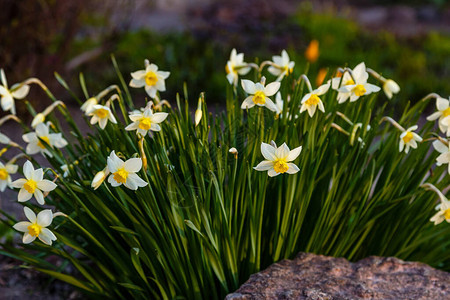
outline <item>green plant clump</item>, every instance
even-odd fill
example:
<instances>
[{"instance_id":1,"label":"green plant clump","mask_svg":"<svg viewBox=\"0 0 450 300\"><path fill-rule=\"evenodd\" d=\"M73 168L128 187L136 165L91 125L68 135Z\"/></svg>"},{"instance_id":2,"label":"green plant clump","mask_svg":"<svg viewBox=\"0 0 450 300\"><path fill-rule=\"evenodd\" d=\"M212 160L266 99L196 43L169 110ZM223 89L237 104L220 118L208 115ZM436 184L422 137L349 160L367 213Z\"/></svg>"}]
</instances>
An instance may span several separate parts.
<instances>
[{"instance_id":1,"label":"green plant clump","mask_svg":"<svg viewBox=\"0 0 450 300\"><path fill-rule=\"evenodd\" d=\"M207 109L207 99L200 93L195 114L190 110L187 87L173 102L161 99L169 74L146 61L146 68L123 78L114 58L119 83L100 91L88 91L83 74L79 78L84 95L77 95L57 73L56 78L72 97L81 104L90 131L83 134L67 109L37 78L31 78L9 88L2 71L2 108L11 108L15 100L25 97L31 85L41 86L53 103L38 115L29 104L29 112L34 116L32 128L11 114L0 121L15 120L24 128L25 149L3 134L0 138L7 145L2 152L0 168L0 188L19 188L18 198L28 219L18 221L4 212L3 224L23 233L23 244L19 247L9 240L1 244L0 253L20 260L37 270L74 285L90 297L134 299L219 299L236 289L254 273L281 259L290 258L303 251L357 260L371 255L394 256L404 259L421 261L444 270L450 270L450 227L446 224L434 225L450 218L450 204L442 192L448 183L450 109L447 100L431 93L412 106L406 105L397 122L391 118L392 106L375 83L380 82L387 93L398 93L396 83L361 64L352 69L340 68L333 79L313 89L306 75L294 76L296 67L284 51L281 56L258 64L245 62L234 50L227 64L226 111L214 116ZM138 99L130 97L129 86L151 97L144 108L134 106ZM420 122L425 106L435 107L435 98L438 110L431 119L437 119L439 129L435 129L435 122ZM61 257L65 263L57 267L47 259L53 256ZM22 152L9 160L4 159L12 147ZM34 158L44 155L50 167L42 167ZM65 273L67 263L77 269L77 274ZM17 160L24 160L23 168L16 167ZM53 208L44 210L41 206L44 202Z\"/></svg>"}]
</instances>

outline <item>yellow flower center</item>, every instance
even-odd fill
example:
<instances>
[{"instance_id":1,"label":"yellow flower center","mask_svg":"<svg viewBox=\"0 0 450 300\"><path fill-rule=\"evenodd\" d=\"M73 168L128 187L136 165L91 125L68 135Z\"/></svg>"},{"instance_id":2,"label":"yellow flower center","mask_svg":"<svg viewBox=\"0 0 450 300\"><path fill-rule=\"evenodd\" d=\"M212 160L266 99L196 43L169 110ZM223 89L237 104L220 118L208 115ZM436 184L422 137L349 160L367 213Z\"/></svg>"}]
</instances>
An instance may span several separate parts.
<instances>
[{"instance_id":1,"label":"yellow flower center","mask_svg":"<svg viewBox=\"0 0 450 300\"><path fill-rule=\"evenodd\" d=\"M31 179L32 180L28 180L23 186L24 189L31 194L33 194L35 191L37 187L37 182Z\"/></svg>"},{"instance_id":2,"label":"yellow flower center","mask_svg":"<svg viewBox=\"0 0 450 300\"><path fill-rule=\"evenodd\" d=\"M265 95L263 91L257 91L254 95L252 99L255 104L264 105L266 101L265 99Z\"/></svg>"},{"instance_id":3,"label":"yellow flower center","mask_svg":"<svg viewBox=\"0 0 450 300\"><path fill-rule=\"evenodd\" d=\"M450 107L449 107L443 111L442 114L442 118L444 118L448 116L450 116Z\"/></svg>"},{"instance_id":4,"label":"yellow flower center","mask_svg":"<svg viewBox=\"0 0 450 300\"><path fill-rule=\"evenodd\" d=\"M237 73L235 70L234 66L231 67L231 71L228 66L228 65L229 64L225 65L225 70L227 74L232 73Z\"/></svg>"},{"instance_id":5,"label":"yellow flower center","mask_svg":"<svg viewBox=\"0 0 450 300\"><path fill-rule=\"evenodd\" d=\"M444 211L444 216L446 220L449 220L450 218L450 208Z\"/></svg>"},{"instance_id":6,"label":"yellow flower center","mask_svg":"<svg viewBox=\"0 0 450 300\"><path fill-rule=\"evenodd\" d=\"M318 105L320 100L320 99L316 94L312 94L309 98L310 99L306 100L305 104L308 106Z\"/></svg>"},{"instance_id":7,"label":"yellow flower center","mask_svg":"<svg viewBox=\"0 0 450 300\"><path fill-rule=\"evenodd\" d=\"M359 84L357 85L353 88L354 95L355 94L357 96L363 96L366 92L366 90L363 85Z\"/></svg>"},{"instance_id":8,"label":"yellow flower center","mask_svg":"<svg viewBox=\"0 0 450 300\"><path fill-rule=\"evenodd\" d=\"M1 169L0 170L0 180L7 180L9 173L5 170L7 169L3 168Z\"/></svg>"},{"instance_id":9,"label":"yellow flower center","mask_svg":"<svg viewBox=\"0 0 450 300\"><path fill-rule=\"evenodd\" d=\"M119 183L126 183L128 175L128 173L123 167L119 169L113 175L114 180Z\"/></svg>"},{"instance_id":10,"label":"yellow flower center","mask_svg":"<svg viewBox=\"0 0 450 300\"><path fill-rule=\"evenodd\" d=\"M41 137L38 138L42 139L47 145L50 145L49 137L45 136ZM40 148L44 149L46 148L44 144L43 144L39 139L37 144Z\"/></svg>"},{"instance_id":11,"label":"yellow flower center","mask_svg":"<svg viewBox=\"0 0 450 300\"><path fill-rule=\"evenodd\" d=\"M292 74L293 70L293 68L288 68L290 67L286 66L285 65L284 70L285 75L289 75Z\"/></svg>"},{"instance_id":12,"label":"yellow flower center","mask_svg":"<svg viewBox=\"0 0 450 300\"><path fill-rule=\"evenodd\" d=\"M149 117L146 117L142 118L139 122L139 123L138 127L143 130L149 130L151 127L151 121Z\"/></svg>"},{"instance_id":13,"label":"yellow flower center","mask_svg":"<svg viewBox=\"0 0 450 300\"><path fill-rule=\"evenodd\" d=\"M413 134L411 132L407 132L405 136L404 135L403 140L406 144L410 142L413 138Z\"/></svg>"},{"instance_id":14,"label":"yellow flower center","mask_svg":"<svg viewBox=\"0 0 450 300\"><path fill-rule=\"evenodd\" d=\"M354 85L355 83L353 79L348 80L345 84L346 85Z\"/></svg>"},{"instance_id":15,"label":"yellow flower center","mask_svg":"<svg viewBox=\"0 0 450 300\"><path fill-rule=\"evenodd\" d=\"M146 73L145 77L145 81L148 86L153 86L157 83L158 79L156 72L150 71Z\"/></svg>"},{"instance_id":16,"label":"yellow flower center","mask_svg":"<svg viewBox=\"0 0 450 300\"><path fill-rule=\"evenodd\" d=\"M109 111L103 108L99 108L101 109L97 109L95 112L96 115L101 119L105 118L107 117L109 112L107 112Z\"/></svg>"},{"instance_id":17,"label":"yellow flower center","mask_svg":"<svg viewBox=\"0 0 450 300\"><path fill-rule=\"evenodd\" d=\"M274 163L274 170L278 173L285 173L289 168L285 159L277 159Z\"/></svg>"},{"instance_id":18,"label":"yellow flower center","mask_svg":"<svg viewBox=\"0 0 450 300\"><path fill-rule=\"evenodd\" d=\"M26 228L29 230L29 234L33 236L38 237L42 230L42 226L39 225L35 223L35 224L30 225Z\"/></svg>"}]
</instances>

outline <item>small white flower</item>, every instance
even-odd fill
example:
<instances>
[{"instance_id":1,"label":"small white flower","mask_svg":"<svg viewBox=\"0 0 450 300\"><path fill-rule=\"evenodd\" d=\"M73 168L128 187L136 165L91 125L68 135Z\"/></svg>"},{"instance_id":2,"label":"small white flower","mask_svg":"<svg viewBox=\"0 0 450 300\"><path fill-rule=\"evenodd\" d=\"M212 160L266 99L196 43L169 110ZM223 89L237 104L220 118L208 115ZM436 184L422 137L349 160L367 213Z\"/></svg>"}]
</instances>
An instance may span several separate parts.
<instances>
[{"instance_id":1,"label":"small white flower","mask_svg":"<svg viewBox=\"0 0 450 300\"><path fill-rule=\"evenodd\" d=\"M164 121L168 117L168 113L163 112L157 113L152 112L151 102L146 107L143 112L139 111L133 111L128 117L134 122L130 124L125 128L128 131L137 130L137 134L138 133L144 136L150 131L148 130L155 131L160 131L161 127L158 124Z\"/></svg>"},{"instance_id":2,"label":"small white flower","mask_svg":"<svg viewBox=\"0 0 450 300\"><path fill-rule=\"evenodd\" d=\"M108 167L106 166L103 170L99 172L95 175L93 181L92 179L91 187L95 190L99 188L109 174L110 173Z\"/></svg>"},{"instance_id":3,"label":"small white flower","mask_svg":"<svg viewBox=\"0 0 450 300\"><path fill-rule=\"evenodd\" d=\"M448 100L440 97L436 99L436 106L438 111L434 113L427 117L428 122L429 121L433 121L439 118L438 124L441 131L442 132L448 136L450 136L450 99Z\"/></svg>"},{"instance_id":4,"label":"small white flower","mask_svg":"<svg viewBox=\"0 0 450 300\"><path fill-rule=\"evenodd\" d=\"M112 124L117 124L117 122L109 107L108 106L98 105L93 105L90 111L87 112L87 115L92 117L90 121L90 124L94 125L94 124L98 123L100 128L103 129L105 128L108 122L108 119Z\"/></svg>"},{"instance_id":5,"label":"small white flower","mask_svg":"<svg viewBox=\"0 0 450 300\"><path fill-rule=\"evenodd\" d=\"M151 98L155 98L157 91L162 92L166 90L165 83L165 79L169 78L170 72L162 71L158 71L158 66L154 64L150 64L148 60L145 60L146 69L133 72L131 75L133 77L129 84L132 88L138 88L145 87L145 90Z\"/></svg>"},{"instance_id":6,"label":"small white flower","mask_svg":"<svg viewBox=\"0 0 450 300\"><path fill-rule=\"evenodd\" d=\"M278 91L280 87L280 82L273 82L265 86L261 83L255 83L249 80L241 80L241 83L244 90L249 96L242 102L241 108L244 109L251 108L256 105L260 106L264 106L271 110L275 112L277 111L277 107L269 97L274 95ZM263 77L263 82L265 79Z\"/></svg>"},{"instance_id":7,"label":"small white flower","mask_svg":"<svg viewBox=\"0 0 450 300\"><path fill-rule=\"evenodd\" d=\"M292 73L295 65L295 62L290 60L288 53L284 49L281 54L281 56L274 56L272 57L273 61L273 63L268 69L268 70L272 75L277 76L278 76L276 80L276 81L280 81L286 76Z\"/></svg>"},{"instance_id":8,"label":"small white flower","mask_svg":"<svg viewBox=\"0 0 450 300\"><path fill-rule=\"evenodd\" d=\"M344 72L342 78L332 78L332 88L337 89L339 93L337 97L338 103L343 103L350 98L350 102L353 102L359 99L361 96L380 91L380 87L372 84L367 83L368 77L369 79L369 74L367 73L365 64L362 62L355 67L352 72L353 78L351 76L348 72ZM340 81L340 87L338 86Z\"/></svg>"},{"instance_id":9,"label":"small white flower","mask_svg":"<svg viewBox=\"0 0 450 300\"><path fill-rule=\"evenodd\" d=\"M111 173L108 179L108 181L114 188L123 184L128 188L132 190L136 190L140 187L145 187L148 183L141 179L136 173L140 171L142 167L142 162L141 158L133 158L129 159L125 162L118 157L117 156L113 150L107 160L108 168Z\"/></svg>"},{"instance_id":10,"label":"small white flower","mask_svg":"<svg viewBox=\"0 0 450 300\"><path fill-rule=\"evenodd\" d=\"M322 101L319 96L325 94L328 90L330 86L330 84L328 83L323 85L309 93L308 93L302 98L301 102L302 106L301 105L300 113L305 112L303 111L307 110L310 117L313 117L316 111L317 106L318 107L320 111L325 112L324 106Z\"/></svg>"},{"instance_id":11,"label":"small white flower","mask_svg":"<svg viewBox=\"0 0 450 300\"><path fill-rule=\"evenodd\" d=\"M283 173L294 174L298 172L299 168L293 163L290 162L293 161L299 156L302 149L302 146L297 147L291 151L288 146L284 142L278 149L276 145L272 140L272 144L261 143L261 150L262 154L266 160L263 161L253 168L258 171L268 171L268 175L271 177L276 176Z\"/></svg>"},{"instance_id":12,"label":"small white flower","mask_svg":"<svg viewBox=\"0 0 450 300\"><path fill-rule=\"evenodd\" d=\"M86 113L92 110L93 106L98 104L98 100L94 97L91 97L85 101L81 107L81 110Z\"/></svg>"},{"instance_id":13,"label":"small white flower","mask_svg":"<svg viewBox=\"0 0 450 300\"><path fill-rule=\"evenodd\" d=\"M6 165L1 162L0 163L0 191L2 192L7 188L5 187L10 186L11 182L11 178L10 175L16 173L18 169L18 166L11 163L6 163Z\"/></svg>"},{"instance_id":14,"label":"small white flower","mask_svg":"<svg viewBox=\"0 0 450 300\"><path fill-rule=\"evenodd\" d=\"M248 64L244 62L244 54L242 53L237 54L237 53L236 49L232 49L230 56L230 58L225 68L227 75L227 79L229 83L234 85L237 86L238 82L239 75L246 75L251 69L248 65Z\"/></svg>"},{"instance_id":15,"label":"small white flower","mask_svg":"<svg viewBox=\"0 0 450 300\"><path fill-rule=\"evenodd\" d=\"M52 223L53 217L52 211L49 209L43 210L36 215L30 208L24 206L24 212L29 221L24 221L16 223L13 228L20 232L24 232L23 241L24 244L28 244L34 241L36 237L44 243L48 245L52 245L52 242L57 239L55 235L48 229L46 228Z\"/></svg>"},{"instance_id":16,"label":"small white flower","mask_svg":"<svg viewBox=\"0 0 450 300\"><path fill-rule=\"evenodd\" d=\"M399 85L394 81L391 79L387 79L383 84L383 90L387 97L390 99L394 96L392 95L395 94L399 93L400 89Z\"/></svg>"},{"instance_id":17,"label":"small white flower","mask_svg":"<svg viewBox=\"0 0 450 300\"><path fill-rule=\"evenodd\" d=\"M11 111L12 114L16 114L15 104L14 99L21 99L25 98L28 94L30 88L28 85L14 84L9 90L5 74L3 70L4 69L0 69L0 77L2 84L0 86L1 106L4 111Z\"/></svg>"},{"instance_id":18,"label":"small white flower","mask_svg":"<svg viewBox=\"0 0 450 300\"><path fill-rule=\"evenodd\" d=\"M437 225L444 221L444 220L450 223L450 201L444 196L442 192L433 185L429 183L424 183L421 187L425 188L425 189L434 191L439 197L441 203L437 205L435 209L439 211L429 220L435 224L433 225Z\"/></svg>"},{"instance_id":19,"label":"small white flower","mask_svg":"<svg viewBox=\"0 0 450 300\"><path fill-rule=\"evenodd\" d=\"M34 196L40 205L45 205L44 196L42 191L47 192L54 190L57 186L55 183L49 180L43 179L43 169L41 168L35 170L31 162L30 161L26 161L23 167L23 172L25 177L17 180L11 183L11 187L20 188L18 196L18 202L24 202L30 200L34 194Z\"/></svg>"},{"instance_id":20,"label":"small white flower","mask_svg":"<svg viewBox=\"0 0 450 300\"><path fill-rule=\"evenodd\" d=\"M417 148L417 142L422 142L422 138L417 134L413 131L417 130L418 127L419 126L415 125L405 130L400 136L399 150L401 153L404 149L406 154L407 153L409 152L410 147L415 148L413 149Z\"/></svg>"},{"instance_id":21,"label":"small white flower","mask_svg":"<svg viewBox=\"0 0 450 300\"><path fill-rule=\"evenodd\" d=\"M59 148L65 147L67 145L67 141L63 138L61 133L49 133L49 125L47 124L41 123L36 126L35 132L26 133L22 137L24 141L28 143L26 149L26 153L30 155L35 154L39 152L47 155L52 158L51 152L46 149L46 144L52 148L54 147ZM44 141L44 143L39 140L39 138Z\"/></svg>"},{"instance_id":22,"label":"small white flower","mask_svg":"<svg viewBox=\"0 0 450 300\"><path fill-rule=\"evenodd\" d=\"M437 157L437 165L440 166L443 164L448 164L448 172L450 175L450 145L446 145L442 142L438 140L437 140L432 143L434 148L440 153L442 154Z\"/></svg>"}]
</instances>

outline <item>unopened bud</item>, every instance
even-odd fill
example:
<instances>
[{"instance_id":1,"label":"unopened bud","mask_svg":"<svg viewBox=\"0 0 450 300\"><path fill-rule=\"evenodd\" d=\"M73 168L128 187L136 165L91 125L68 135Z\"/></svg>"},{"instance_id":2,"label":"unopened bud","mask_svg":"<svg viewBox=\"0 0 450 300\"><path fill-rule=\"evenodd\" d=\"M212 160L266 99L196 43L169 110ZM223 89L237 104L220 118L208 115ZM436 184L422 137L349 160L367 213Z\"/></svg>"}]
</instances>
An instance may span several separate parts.
<instances>
[{"instance_id":1,"label":"unopened bud","mask_svg":"<svg viewBox=\"0 0 450 300\"><path fill-rule=\"evenodd\" d=\"M236 160L238 156L238 152L236 148L233 147L229 149L229 153L233 154Z\"/></svg>"},{"instance_id":2,"label":"unopened bud","mask_svg":"<svg viewBox=\"0 0 450 300\"><path fill-rule=\"evenodd\" d=\"M394 81L391 79L387 79L383 84L383 90L387 97L390 99L392 98L393 94L397 94L400 90L400 88L398 84Z\"/></svg>"},{"instance_id":3,"label":"unopened bud","mask_svg":"<svg viewBox=\"0 0 450 300\"><path fill-rule=\"evenodd\" d=\"M37 125L44 122L45 120L45 115L42 113L38 113L33 119L32 123L31 124L32 128L36 128Z\"/></svg>"},{"instance_id":4,"label":"unopened bud","mask_svg":"<svg viewBox=\"0 0 450 300\"><path fill-rule=\"evenodd\" d=\"M93 106L98 104L98 100L94 97L92 97L85 101L85 103L81 106L81 110L86 113L87 113L91 110Z\"/></svg>"},{"instance_id":5,"label":"unopened bud","mask_svg":"<svg viewBox=\"0 0 450 300\"><path fill-rule=\"evenodd\" d=\"M97 173L94 178L91 184L91 187L95 189L94 190L98 189L100 186L104 181L109 174L110 172L107 166L105 169Z\"/></svg>"}]
</instances>

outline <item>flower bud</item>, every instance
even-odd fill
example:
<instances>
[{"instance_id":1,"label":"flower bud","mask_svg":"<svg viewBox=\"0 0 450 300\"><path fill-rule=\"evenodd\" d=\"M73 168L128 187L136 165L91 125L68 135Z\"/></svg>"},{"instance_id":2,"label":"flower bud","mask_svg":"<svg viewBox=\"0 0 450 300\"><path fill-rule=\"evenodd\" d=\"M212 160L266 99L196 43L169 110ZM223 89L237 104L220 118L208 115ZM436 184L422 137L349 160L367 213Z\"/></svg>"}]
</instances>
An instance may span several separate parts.
<instances>
[{"instance_id":1,"label":"flower bud","mask_svg":"<svg viewBox=\"0 0 450 300\"><path fill-rule=\"evenodd\" d=\"M81 107L81 110L86 113L87 113L91 110L93 106L98 104L98 100L94 97L90 97Z\"/></svg>"},{"instance_id":2,"label":"flower bud","mask_svg":"<svg viewBox=\"0 0 450 300\"><path fill-rule=\"evenodd\" d=\"M393 94L397 94L400 90L400 88L398 84L394 81L390 79L388 79L384 82L383 86L383 90L387 97L390 99L392 98Z\"/></svg>"},{"instance_id":3,"label":"flower bud","mask_svg":"<svg viewBox=\"0 0 450 300\"><path fill-rule=\"evenodd\" d=\"M237 149L234 147L233 147L229 149L229 153L233 154L235 158L236 159L237 159L238 153Z\"/></svg>"},{"instance_id":4,"label":"flower bud","mask_svg":"<svg viewBox=\"0 0 450 300\"><path fill-rule=\"evenodd\" d=\"M31 124L32 128L36 128L37 125L44 122L45 121L45 117L43 113L38 113L33 119L33 120Z\"/></svg>"},{"instance_id":5,"label":"flower bud","mask_svg":"<svg viewBox=\"0 0 450 300\"><path fill-rule=\"evenodd\" d=\"M108 167L105 168L105 169L97 173L94 178L91 184L91 187L95 189L94 190L98 189L100 186L104 181L109 174L110 173Z\"/></svg>"}]
</instances>

